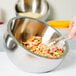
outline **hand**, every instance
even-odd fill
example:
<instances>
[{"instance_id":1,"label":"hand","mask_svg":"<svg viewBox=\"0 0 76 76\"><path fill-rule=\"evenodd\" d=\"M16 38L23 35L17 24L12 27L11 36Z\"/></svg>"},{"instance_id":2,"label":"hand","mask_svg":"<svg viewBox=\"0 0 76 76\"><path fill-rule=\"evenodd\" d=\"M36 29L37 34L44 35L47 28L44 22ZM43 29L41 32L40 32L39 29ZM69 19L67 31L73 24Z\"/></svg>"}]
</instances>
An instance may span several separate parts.
<instances>
[{"instance_id":1,"label":"hand","mask_svg":"<svg viewBox=\"0 0 76 76\"><path fill-rule=\"evenodd\" d=\"M76 16L74 16L71 20L71 22L68 30L70 31L69 36L68 34L69 38L70 39L74 38L75 35L76 37Z\"/></svg>"}]
</instances>

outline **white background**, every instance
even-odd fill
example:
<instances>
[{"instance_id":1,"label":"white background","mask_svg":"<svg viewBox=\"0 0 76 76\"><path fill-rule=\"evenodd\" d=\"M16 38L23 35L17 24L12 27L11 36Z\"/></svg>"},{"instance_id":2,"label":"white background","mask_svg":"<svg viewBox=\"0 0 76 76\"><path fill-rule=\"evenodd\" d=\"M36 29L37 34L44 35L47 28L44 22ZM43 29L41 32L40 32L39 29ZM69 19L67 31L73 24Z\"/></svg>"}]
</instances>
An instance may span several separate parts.
<instances>
[{"instance_id":1,"label":"white background","mask_svg":"<svg viewBox=\"0 0 76 76\"><path fill-rule=\"evenodd\" d=\"M0 0L0 7L3 11L3 15L5 19L5 24L1 25L0 26L0 76L76 76L76 38L72 40L68 41L69 42L69 46L70 46L69 52L66 58L61 66L56 70L52 72L43 74L35 74L23 72L23 71L19 69L10 61L5 52L6 50L3 45L3 36L5 29L7 25L8 20L13 17L15 16L14 6L17 0ZM76 14L76 0L48 0L52 8L51 13L53 13L53 19L63 20L67 20L71 19L72 16ZM66 34L68 31L67 29L58 29L62 34Z\"/></svg>"},{"instance_id":2,"label":"white background","mask_svg":"<svg viewBox=\"0 0 76 76\"><path fill-rule=\"evenodd\" d=\"M72 19L70 18L74 15L76 15L76 0L48 0L48 3L49 1L51 8L52 6L53 18L55 19L62 20L67 19L65 20Z\"/></svg>"}]
</instances>

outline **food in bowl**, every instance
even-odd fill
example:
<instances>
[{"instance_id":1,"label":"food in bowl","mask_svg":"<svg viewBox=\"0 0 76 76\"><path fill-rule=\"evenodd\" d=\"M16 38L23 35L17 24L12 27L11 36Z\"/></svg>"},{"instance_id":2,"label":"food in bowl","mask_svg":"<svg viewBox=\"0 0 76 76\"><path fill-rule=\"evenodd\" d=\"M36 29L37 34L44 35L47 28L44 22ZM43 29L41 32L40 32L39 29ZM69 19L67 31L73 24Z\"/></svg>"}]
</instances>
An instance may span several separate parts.
<instances>
[{"instance_id":1,"label":"food in bowl","mask_svg":"<svg viewBox=\"0 0 76 76\"><path fill-rule=\"evenodd\" d=\"M42 14L29 12L25 12L23 13L18 13L19 16L25 16L35 18L39 18L43 16Z\"/></svg>"},{"instance_id":2,"label":"food in bowl","mask_svg":"<svg viewBox=\"0 0 76 76\"><path fill-rule=\"evenodd\" d=\"M25 42L22 42L23 46L30 50L31 51L37 54L48 57L59 57L63 55L64 53L64 49L62 48L57 47L54 45L49 46L43 43L42 42L42 38L38 36L34 36L32 37Z\"/></svg>"}]
</instances>

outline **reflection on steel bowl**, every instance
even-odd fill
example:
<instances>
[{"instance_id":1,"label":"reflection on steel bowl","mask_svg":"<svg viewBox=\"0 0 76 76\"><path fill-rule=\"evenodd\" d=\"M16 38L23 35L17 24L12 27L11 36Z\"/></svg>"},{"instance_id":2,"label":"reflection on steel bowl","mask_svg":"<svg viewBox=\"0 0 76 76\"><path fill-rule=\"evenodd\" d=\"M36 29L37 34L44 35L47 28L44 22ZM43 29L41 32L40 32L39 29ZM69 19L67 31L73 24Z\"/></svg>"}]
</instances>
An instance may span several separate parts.
<instances>
[{"instance_id":1,"label":"reflection on steel bowl","mask_svg":"<svg viewBox=\"0 0 76 76\"><path fill-rule=\"evenodd\" d=\"M24 71L29 72L36 73L40 73L47 72L51 71L55 69L59 66L60 66L61 63L67 54L68 50L68 45L66 41L65 44L63 48L64 50L64 54L62 56L58 57L50 57L42 56L31 51L30 51L25 47L21 44L21 42L25 42L33 36L38 36L42 38L44 42L48 41L50 38L51 42L53 39L59 38L57 37L61 36L59 32L55 29L47 24L43 21L42 21L35 19L27 17L16 17L12 19L11 19L8 24L6 32L4 36L4 43L7 49L7 54L11 61L18 67Z\"/></svg>"}]
</instances>

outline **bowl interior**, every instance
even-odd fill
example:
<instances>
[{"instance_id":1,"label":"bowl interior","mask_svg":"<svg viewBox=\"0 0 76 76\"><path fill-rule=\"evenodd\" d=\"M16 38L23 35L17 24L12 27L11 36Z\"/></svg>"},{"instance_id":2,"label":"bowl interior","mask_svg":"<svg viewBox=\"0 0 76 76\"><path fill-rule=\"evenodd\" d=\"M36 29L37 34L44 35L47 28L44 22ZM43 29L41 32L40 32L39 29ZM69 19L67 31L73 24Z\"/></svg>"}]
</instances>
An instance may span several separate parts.
<instances>
[{"instance_id":1,"label":"bowl interior","mask_svg":"<svg viewBox=\"0 0 76 76\"><path fill-rule=\"evenodd\" d=\"M52 41L60 36L61 36L59 32L52 27L45 23L36 19L25 17L19 17L21 18L14 19L11 24L13 25L9 27L11 28L10 29L15 39L21 44L21 43L26 41L27 40L31 37L34 36L38 36L42 37L42 42L44 42L44 43L49 40ZM66 54L68 50L67 47L68 47L66 42L65 41L65 46L63 47L65 52L64 56Z\"/></svg>"},{"instance_id":2,"label":"bowl interior","mask_svg":"<svg viewBox=\"0 0 76 76\"><path fill-rule=\"evenodd\" d=\"M59 32L56 31L56 30L42 22L31 18L22 18L18 19L14 20L16 21L12 21L14 22L11 29L13 34L17 41L18 40L20 42L25 41L31 37L32 36L38 36L42 37L42 41L44 41L44 42L50 39L51 40L53 40L59 37L60 36Z\"/></svg>"}]
</instances>

